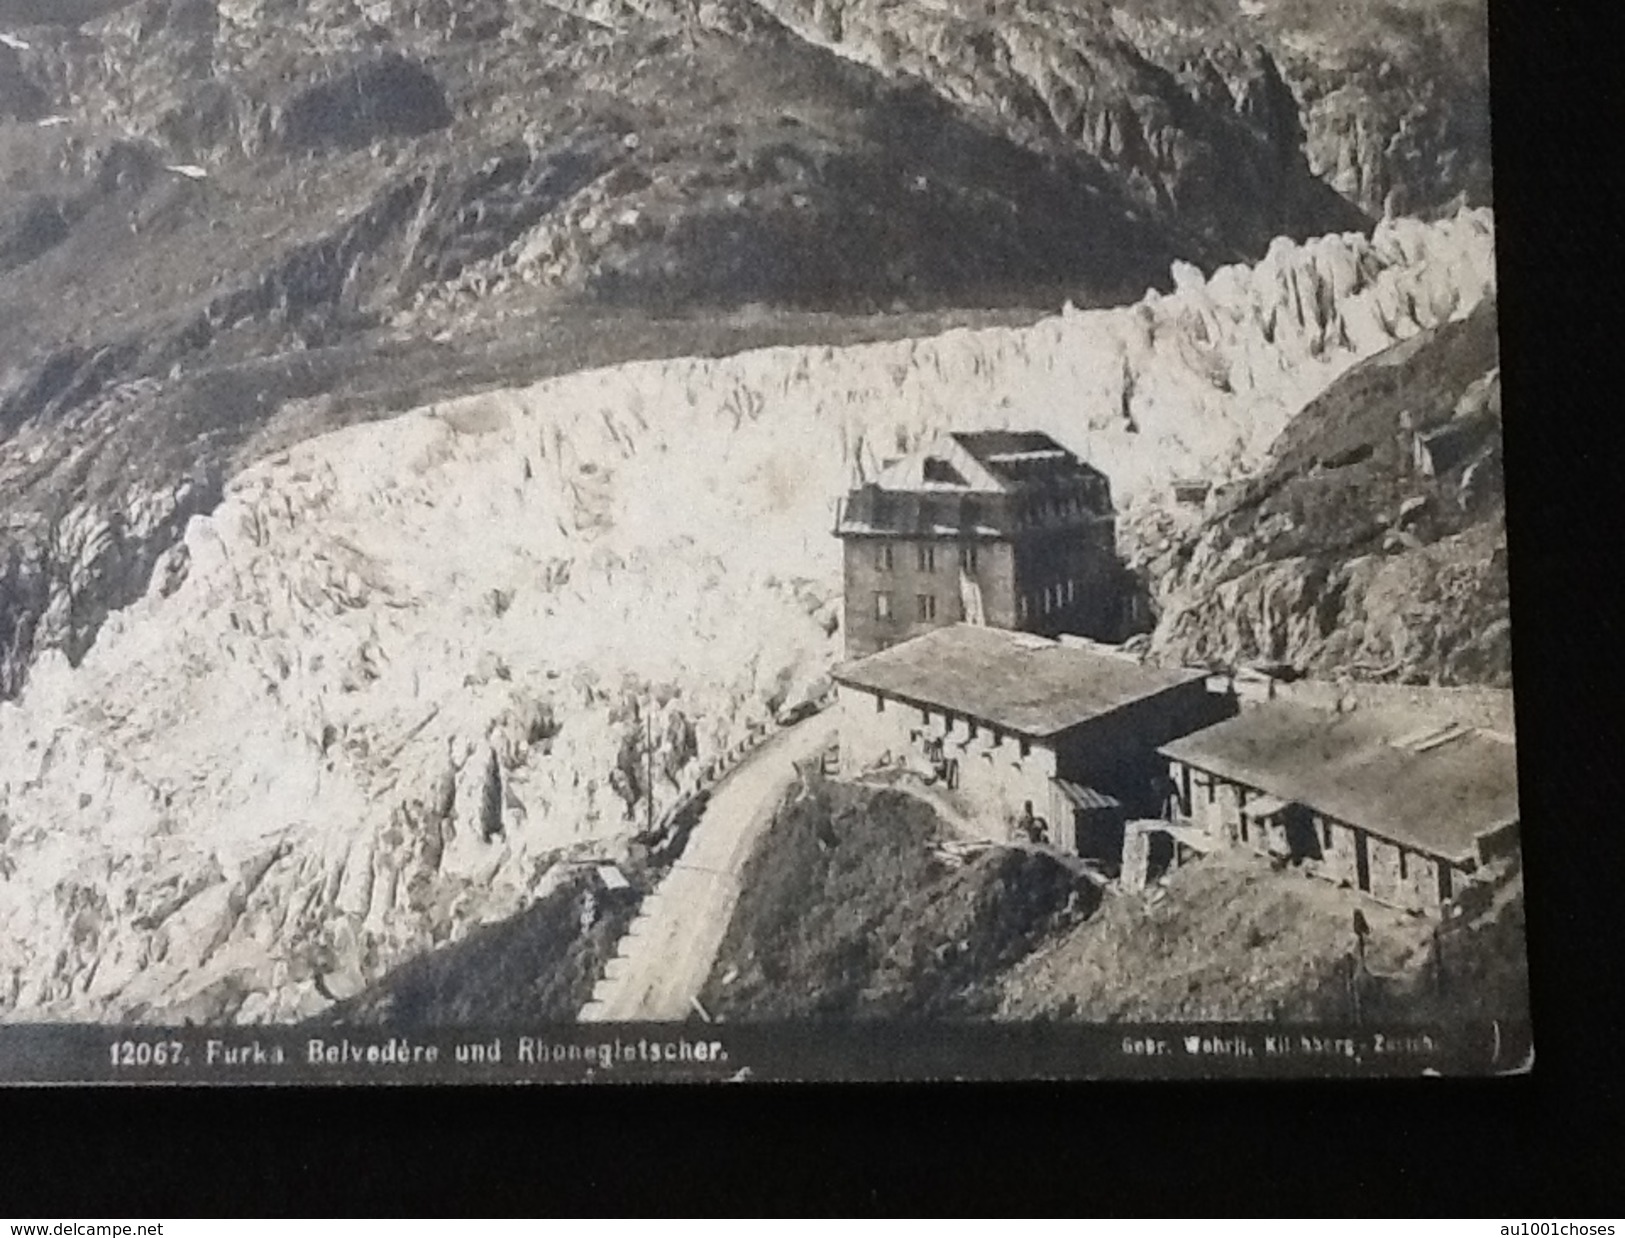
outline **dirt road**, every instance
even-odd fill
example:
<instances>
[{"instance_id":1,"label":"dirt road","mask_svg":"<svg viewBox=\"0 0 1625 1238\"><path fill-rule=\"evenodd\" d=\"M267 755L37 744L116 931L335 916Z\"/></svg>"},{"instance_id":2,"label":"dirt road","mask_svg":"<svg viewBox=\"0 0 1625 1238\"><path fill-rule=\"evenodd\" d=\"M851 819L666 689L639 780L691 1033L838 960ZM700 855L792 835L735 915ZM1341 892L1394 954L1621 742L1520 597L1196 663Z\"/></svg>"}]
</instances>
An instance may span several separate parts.
<instances>
[{"instance_id":1,"label":"dirt road","mask_svg":"<svg viewBox=\"0 0 1625 1238\"><path fill-rule=\"evenodd\" d=\"M646 901L580 1018L583 1022L682 1020L695 1014L692 1003L707 980L738 898L740 873L786 791L795 780L795 763L817 756L836 736L835 718L826 713L809 719L769 740L717 786L679 861Z\"/></svg>"}]
</instances>

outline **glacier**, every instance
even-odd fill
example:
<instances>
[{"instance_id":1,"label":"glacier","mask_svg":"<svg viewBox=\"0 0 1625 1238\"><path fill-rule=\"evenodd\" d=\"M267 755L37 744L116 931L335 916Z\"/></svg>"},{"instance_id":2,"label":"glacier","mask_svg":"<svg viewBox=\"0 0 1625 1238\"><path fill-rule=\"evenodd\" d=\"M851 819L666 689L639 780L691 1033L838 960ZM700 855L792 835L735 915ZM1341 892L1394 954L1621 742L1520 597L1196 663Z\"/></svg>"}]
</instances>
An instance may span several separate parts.
<instances>
[{"instance_id":1,"label":"glacier","mask_svg":"<svg viewBox=\"0 0 1625 1238\"><path fill-rule=\"evenodd\" d=\"M819 695L838 652L839 543L830 535L836 498L893 454L939 429L1020 426L1046 430L1106 471L1124 510L1157 503L1173 476L1236 477L1254 466L1291 415L1358 359L1470 309L1494 290L1494 217L1480 209L1438 221L1386 220L1372 232L1276 243L1256 266L1174 271L1174 291L1114 309L1064 311L1035 324L848 347L778 347L724 358L640 362L441 403L310 439L238 474L213 512L195 516L143 599L111 616L78 666L47 652L17 700L0 704L0 1019L256 1023L304 1018L410 956L515 912L550 886L569 859L621 855L649 808L642 773L651 736L657 806L698 784L705 766L788 705Z\"/></svg>"}]
</instances>

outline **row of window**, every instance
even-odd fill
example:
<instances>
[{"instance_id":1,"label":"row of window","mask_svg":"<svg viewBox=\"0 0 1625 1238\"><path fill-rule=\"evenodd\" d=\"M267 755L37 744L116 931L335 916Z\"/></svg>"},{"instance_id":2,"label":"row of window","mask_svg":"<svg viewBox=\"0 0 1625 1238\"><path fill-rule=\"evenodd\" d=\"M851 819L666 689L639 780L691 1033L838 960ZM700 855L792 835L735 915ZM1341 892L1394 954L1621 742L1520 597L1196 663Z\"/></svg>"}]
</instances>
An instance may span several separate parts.
<instances>
[{"instance_id":1,"label":"row of window","mask_svg":"<svg viewBox=\"0 0 1625 1238\"><path fill-rule=\"evenodd\" d=\"M1024 622L1035 614L1047 615L1074 605L1077 597L1077 581L1069 580L1044 587L1037 595L1019 595L1017 599L1018 622ZM922 593L915 596L915 619L920 622L932 622L938 618L938 600L936 594ZM890 620L897 616L891 592L878 591L873 594L874 616L877 620ZM957 620L963 621L967 616L963 597L956 596L953 603Z\"/></svg>"},{"instance_id":2,"label":"row of window","mask_svg":"<svg viewBox=\"0 0 1625 1238\"><path fill-rule=\"evenodd\" d=\"M1321 848L1324 856L1331 856L1336 848L1333 820L1317 814ZM1216 804L1220 780L1211 775L1197 771L1194 777L1194 787L1204 792L1207 804ZM1449 864L1439 863L1436 869L1440 901L1448 901L1454 892ZM1183 805L1190 805L1192 801L1193 773L1190 767L1182 767L1181 774ZM1410 865L1405 847L1395 846L1399 880L1410 880ZM1249 816L1246 810L1246 798L1244 794L1239 821L1239 836L1242 841L1249 841ZM1357 847L1362 836L1356 831ZM1368 885L1362 884L1361 889L1369 889Z\"/></svg>"},{"instance_id":3,"label":"row of window","mask_svg":"<svg viewBox=\"0 0 1625 1238\"><path fill-rule=\"evenodd\" d=\"M1002 746L1006 734L1000 728L989 726L990 746ZM958 720L955 714L949 712L944 714L945 720L944 733L950 735L955 732ZM968 738L972 740L978 738L980 730L978 723L973 719L966 718ZM1031 754L1031 741L1024 737L1018 737L1020 756L1025 757ZM885 712L886 697L877 694L874 699L877 714ZM931 711L923 707L919 709L921 724L929 725L931 721Z\"/></svg>"},{"instance_id":4,"label":"row of window","mask_svg":"<svg viewBox=\"0 0 1625 1238\"><path fill-rule=\"evenodd\" d=\"M917 622L934 622L938 616L937 597L933 594L918 594L915 599L916 605L915 612ZM874 597L874 615L877 620L891 620L895 614L892 595L886 592L875 592ZM963 599L959 597L956 601L958 619L964 620L966 616Z\"/></svg>"},{"instance_id":5,"label":"row of window","mask_svg":"<svg viewBox=\"0 0 1625 1238\"><path fill-rule=\"evenodd\" d=\"M1029 525L1050 523L1065 519L1079 518L1092 511L1082 497L1074 495L1056 499L1034 501L1023 506L1020 515L1023 523Z\"/></svg>"},{"instance_id":6,"label":"row of window","mask_svg":"<svg viewBox=\"0 0 1625 1238\"><path fill-rule=\"evenodd\" d=\"M934 573L937 569L937 545L930 543L920 543L915 546L916 569L923 573ZM890 572L895 571L894 543L882 542L875 546L875 566L878 571ZM959 567L965 572L974 574L978 567L977 547L973 545L961 545L958 554Z\"/></svg>"},{"instance_id":7,"label":"row of window","mask_svg":"<svg viewBox=\"0 0 1625 1238\"><path fill-rule=\"evenodd\" d=\"M1068 580L1044 586L1037 595L1020 594L1017 599L1018 621L1024 622L1034 614L1047 614L1065 609L1075 604L1077 596L1077 580Z\"/></svg>"}]
</instances>

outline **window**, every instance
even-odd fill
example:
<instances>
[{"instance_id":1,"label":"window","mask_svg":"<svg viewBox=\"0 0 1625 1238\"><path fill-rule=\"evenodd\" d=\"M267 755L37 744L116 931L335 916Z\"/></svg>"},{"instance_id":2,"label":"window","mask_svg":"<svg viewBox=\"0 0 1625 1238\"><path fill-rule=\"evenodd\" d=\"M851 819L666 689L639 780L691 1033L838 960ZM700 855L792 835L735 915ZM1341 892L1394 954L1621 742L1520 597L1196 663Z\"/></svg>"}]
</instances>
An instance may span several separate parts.
<instances>
[{"instance_id":1,"label":"window","mask_svg":"<svg viewBox=\"0 0 1625 1238\"><path fill-rule=\"evenodd\" d=\"M1021 594L1017 596L1017 614L1018 622L1025 622L1028 617L1028 601L1025 594Z\"/></svg>"},{"instance_id":2,"label":"window","mask_svg":"<svg viewBox=\"0 0 1625 1238\"><path fill-rule=\"evenodd\" d=\"M875 698L876 713L880 713L884 712L885 706L885 697L878 695Z\"/></svg>"},{"instance_id":3,"label":"window","mask_svg":"<svg viewBox=\"0 0 1625 1238\"><path fill-rule=\"evenodd\" d=\"M1068 580L1066 587L1066 600L1068 605L1074 604L1076 600L1076 580Z\"/></svg>"},{"instance_id":4,"label":"window","mask_svg":"<svg viewBox=\"0 0 1625 1238\"><path fill-rule=\"evenodd\" d=\"M883 572L891 572L893 568L893 546L889 543L881 543L876 548L876 570Z\"/></svg>"},{"instance_id":5,"label":"window","mask_svg":"<svg viewBox=\"0 0 1625 1238\"><path fill-rule=\"evenodd\" d=\"M1001 746L1004 738L1003 732L994 726L991 730L991 746Z\"/></svg>"},{"instance_id":6,"label":"window","mask_svg":"<svg viewBox=\"0 0 1625 1238\"><path fill-rule=\"evenodd\" d=\"M1031 745L1029 739L1023 738L1019 742L1019 755L1023 758L1029 757L1031 750Z\"/></svg>"},{"instance_id":7,"label":"window","mask_svg":"<svg viewBox=\"0 0 1625 1238\"><path fill-rule=\"evenodd\" d=\"M1407 879L1408 875L1407 866L1407 852L1402 848L1395 848L1398 852L1398 862L1399 876L1401 880Z\"/></svg>"},{"instance_id":8,"label":"window","mask_svg":"<svg viewBox=\"0 0 1625 1238\"><path fill-rule=\"evenodd\" d=\"M936 617L936 596L928 594L917 595L917 612L919 621L924 622L934 621Z\"/></svg>"},{"instance_id":9,"label":"window","mask_svg":"<svg viewBox=\"0 0 1625 1238\"><path fill-rule=\"evenodd\" d=\"M1322 843L1323 849L1329 850L1333 845L1333 829L1330 820L1322 820Z\"/></svg>"},{"instance_id":10,"label":"window","mask_svg":"<svg viewBox=\"0 0 1625 1238\"><path fill-rule=\"evenodd\" d=\"M929 573L935 573L935 546L928 544L917 545L917 567L920 572Z\"/></svg>"},{"instance_id":11,"label":"window","mask_svg":"<svg viewBox=\"0 0 1625 1238\"><path fill-rule=\"evenodd\" d=\"M975 574L978 568L977 555L977 548L973 545L960 546L959 554L960 566L963 571L970 574Z\"/></svg>"},{"instance_id":12,"label":"window","mask_svg":"<svg viewBox=\"0 0 1625 1238\"><path fill-rule=\"evenodd\" d=\"M1049 614L1051 610L1051 595L1049 586L1046 585L1042 591L1042 609L1044 614Z\"/></svg>"},{"instance_id":13,"label":"window","mask_svg":"<svg viewBox=\"0 0 1625 1238\"><path fill-rule=\"evenodd\" d=\"M930 713L928 709L922 708L920 711L922 724L929 725L930 721Z\"/></svg>"},{"instance_id":14,"label":"window","mask_svg":"<svg viewBox=\"0 0 1625 1238\"><path fill-rule=\"evenodd\" d=\"M967 720L968 737L973 740L978 737L978 724L973 720Z\"/></svg>"},{"instance_id":15,"label":"window","mask_svg":"<svg viewBox=\"0 0 1625 1238\"><path fill-rule=\"evenodd\" d=\"M946 733L951 733L955 730L956 722L956 715L948 711L945 715L944 729Z\"/></svg>"},{"instance_id":16,"label":"window","mask_svg":"<svg viewBox=\"0 0 1625 1238\"><path fill-rule=\"evenodd\" d=\"M891 594L883 592L874 593L875 614L876 620L890 620L892 616Z\"/></svg>"}]
</instances>

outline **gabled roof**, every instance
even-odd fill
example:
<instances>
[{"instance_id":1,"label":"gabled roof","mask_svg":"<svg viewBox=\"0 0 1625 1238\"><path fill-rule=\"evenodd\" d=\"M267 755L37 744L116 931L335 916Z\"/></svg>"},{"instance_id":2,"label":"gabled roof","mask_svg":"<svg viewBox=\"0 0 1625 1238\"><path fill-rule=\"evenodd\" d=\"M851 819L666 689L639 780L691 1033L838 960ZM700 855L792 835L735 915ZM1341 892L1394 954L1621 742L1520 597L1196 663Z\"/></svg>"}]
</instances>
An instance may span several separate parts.
<instances>
[{"instance_id":1,"label":"gabled roof","mask_svg":"<svg viewBox=\"0 0 1625 1238\"><path fill-rule=\"evenodd\" d=\"M935 490L1001 493L1009 488L1003 478L959 444L957 435L946 434L939 436L900 458L888 463L877 478L877 484L884 490L910 492ZM931 478L931 464L944 465L955 480L948 481Z\"/></svg>"},{"instance_id":2,"label":"gabled roof","mask_svg":"<svg viewBox=\"0 0 1625 1238\"><path fill-rule=\"evenodd\" d=\"M837 682L954 713L1022 735L1043 739L1185 684L1205 680L1206 672L1145 667L1125 657L1065 645L1023 632L966 624L943 627L868 657L838 667L833 674Z\"/></svg>"},{"instance_id":3,"label":"gabled roof","mask_svg":"<svg viewBox=\"0 0 1625 1238\"><path fill-rule=\"evenodd\" d=\"M1298 802L1335 819L1433 855L1456 861L1472 859L1480 836L1518 821L1515 746L1481 731L1459 728L1407 735L1373 710L1336 715L1280 701L1244 709L1239 715L1164 745L1159 751L1169 757L1284 800Z\"/></svg>"}]
</instances>

